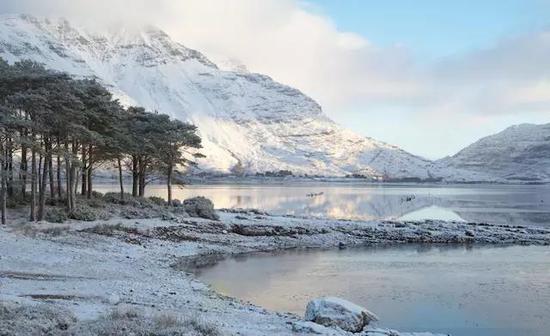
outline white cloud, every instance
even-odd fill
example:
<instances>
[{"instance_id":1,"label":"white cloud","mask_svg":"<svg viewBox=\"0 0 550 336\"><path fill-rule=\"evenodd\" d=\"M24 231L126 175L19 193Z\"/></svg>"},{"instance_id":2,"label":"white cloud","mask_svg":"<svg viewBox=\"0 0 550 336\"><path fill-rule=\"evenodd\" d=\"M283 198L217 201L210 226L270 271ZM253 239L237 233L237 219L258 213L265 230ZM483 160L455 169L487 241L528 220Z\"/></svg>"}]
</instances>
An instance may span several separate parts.
<instances>
[{"instance_id":1,"label":"white cloud","mask_svg":"<svg viewBox=\"0 0 550 336\"><path fill-rule=\"evenodd\" d=\"M64 16L77 22L103 25L110 22L149 23L160 27L186 45L204 52L208 55L220 55L239 60L251 70L267 74L282 82L299 88L320 102L331 117L364 134L397 144L410 151L432 157L450 154L479 137L500 129L512 123L525 121L542 122L550 115L548 104L550 99L550 31L533 33L504 40L487 49L434 64L419 66L405 46L378 47L356 33L339 31L331 20L311 11L296 0L94 0L1 0L0 12L22 12L46 16Z\"/></svg>"}]
</instances>

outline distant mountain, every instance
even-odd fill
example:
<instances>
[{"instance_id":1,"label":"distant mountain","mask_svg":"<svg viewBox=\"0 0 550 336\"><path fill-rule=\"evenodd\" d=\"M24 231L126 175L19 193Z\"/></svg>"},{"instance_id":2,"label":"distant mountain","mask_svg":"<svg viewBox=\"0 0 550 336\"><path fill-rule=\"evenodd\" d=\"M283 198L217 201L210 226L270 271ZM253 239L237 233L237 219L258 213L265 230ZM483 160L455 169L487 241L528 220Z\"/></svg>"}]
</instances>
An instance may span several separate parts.
<instances>
[{"instance_id":1,"label":"distant mountain","mask_svg":"<svg viewBox=\"0 0 550 336\"><path fill-rule=\"evenodd\" d=\"M341 127L327 117L316 102L298 90L276 82L267 76L248 72L245 66L231 61L223 67L232 71L223 71L201 53L175 42L165 33L153 27L135 30L117 29L105 33L91 32L74 26L65 20L51 20L22 15L0 15L0 56L10 62L26 59L37 61L51 68L82 77L96 77L105 85L125 104L135 104L196 124L204 141L204 152L208 158L201 160L201 169L214 172L252 173L285 170L298 174L341 176L349 174L358 174L373 178L396 179L412 178L429 179L441 174L432 162L410 154L394 146L362 136Z\"/></svg>"},{"instance_id":2,"label":"distant mountain","mask_svg":"<svg viewBox=\"0 0 550 336\"><path fill-rule=\"evenodd\" d=\"M450 169L461 169L486 175L491 178L507 182L550 182L550 123L545 125L524 124L510 127L499 133L483 138L462 150L455 155L441 160L437 163L443 171Z\"/></svg>"}]
</instances>

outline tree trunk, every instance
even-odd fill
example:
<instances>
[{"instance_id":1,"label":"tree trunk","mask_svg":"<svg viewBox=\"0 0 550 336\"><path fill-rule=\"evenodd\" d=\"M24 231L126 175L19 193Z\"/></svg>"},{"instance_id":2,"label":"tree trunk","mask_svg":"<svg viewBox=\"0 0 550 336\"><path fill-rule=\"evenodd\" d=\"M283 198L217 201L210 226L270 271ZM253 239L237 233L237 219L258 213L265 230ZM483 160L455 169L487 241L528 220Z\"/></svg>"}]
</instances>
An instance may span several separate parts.
<instances>
[{"instance_id":1,"label":"tree trunk","mask_svg":"<svg viewBox=\"0 0 550 336\"><path fill-rule=\"evenodd\" d=\"M88 175L85 173L83 173L82 176L81 190L81 194L82 196L86 196L87 194L87 184L88 186L87 179ZM86 154L86 148L84 145L82 148L82 168L84 172L86 171L88 162L87 159Z\"/></svg>"},{"instance_id":2,"label":"tree trunk","mask_svg":"<svg viewBox=\"0 0 550 336\"><path fill-rule=\"evenodd\" d=\"M6 165L5 160L5 152L4 147L2 142L0 142L0 154L2 157L0 161L1 165L0 188L0 222L2 225L6 225L7 209L7 193L6 178L5 169Z\"/></svg>"},{"instance_id":3,"label":"tree trunk","mask_svg":"<svg viewBox=\"0 0 550 336\"><path fill-rule=\"evenodd\" d=\"M119 157L117 158L118 166L119 181L120 187L120 200L123 201L124 201L124 187L123 182L122 165L121 158Z\"/></svg>"},{"instance_id":4,"label":"tree trunk","mask_svg":"<svg viewBox=\"0 0 550 336\"><path fill-rule=\"evenodd\" d=\"M2 175L0 181L1 186L0 189L0 218L1 216L0 222L2 225L6 225L7 221L6 216L7 218L7 187L6 174L4 166L6 165L2 164Z\"/></svg>"},{"instance_id":5,"label":"tree trunk","mask_svg":"<svg viewBox=\"0 0 550 336\"><path fill-rule=\"evenodd\" d=\"M20 170L21 190L21 196L23 200L23 202L26 198L27 175L28 173L27 152L27 147L24 145L22 145L21 152Z\"/></svg>"},{"instance_id":6,"label":"tree trunk","mask_svg":"<svg viewBox=\"0 0 550 336\"><path fill-rule=\"evenodd\" d=\"M35 220L36 206L36 181L37 177L36 156L36 152L34 148L34 146L31 150L31 191L30 210L30 214L29 218L31 222Z\"/></svg>"},{"instance_id":7,"label":"tree trunk","mask_svg":"<svg viewBox=\"0 0 550 336\"><path fill-rule=\"evenodd\" d=\"M56 156L57 156L56 176L57 180L57 189L58 199L61 201L63 198L63 191L61 179L61 165L62 167L61 161L61 157L59 153L61 149L60 139L58 137L57 140L57 150L58 152Z\"/></svg>"},{"instance_id":8,"label":"tree trunk","mask_svg":"<svg viewBox=\"0 0 550 336\"><path fill-rule=\"evenodd\" d=\"M39 203L37 219L38 221L42 221L44 219L45 207L45 198L48 173L48 169L49 163L47 162L47 158L49 154L47 153L48 149L48 147L47 143L45 144L46 152L43 156L44 157L42 167L42 175L40 181Z\"/></svg>"},{"instance_id":9,"label":"tree trunk","mask_svg":"<svg viewBox=\"0 0 550 336\"><path fill-rule=\"evenodd\" d=\"M61 178L61 169L62 165L61 161L61 157L58 153L57 157L56 174L57 187L57 191L58 199L61 200L63 199L63 190Z\"/></svg>"},{"instance_id":10,"label":"tree trunk","mask_svg":"<svg viewBox=\"0 0 550 336\"><path fill-rule=\"evenodd\" d=\"M7 187L7 193L8 197L13 197L14 195L14 190L13 186L14 182L13 165L13 139L10 138L8 142L8 146L6 149L6 160L7 175L5 183L7 184L6 189Z\"/></svg>"},{"instance_id":11,"label":"tree trunk","mask_svg":"<svg viewBox=\"0 0 550 336\"><path fill-rule=\"evenodd\" d=\"M74 162L76 159L78 155L78 146L75 140L72 144L72 149L70 173L70 177L69 192L71 195L70 200L71 198L71 209L75 210L76 206L76 202L77 200L76 198L78 182L78 173L77 168Z\"/></svg>"},{"instance_id":12,"label":"tree trunk","mask_svg":"<svg viewBox=\"0 0 550 336\"><path fill-rule=\"evenodd\" d=\"M64 144L65 150L64 156L65 160L65 169L66 191L66 201L67 209L70 213L73 209L73 203L71 197L72 197L71 188L71 181L70 177L71 173L71 165L69 155L70 155L68 142L66 139Z\"/></svg>"},{"instance_id":13,"label":"tree trunk","mask_svg":"<svg viewBox=\"0 0 550 336\"><path fill-rule=\"evenodd\" d=\"M76 208L77 197L78 191L79 181L79 177L82 171L82 169L80 169L75 165L73 163L73 171L74 169L73 178L73 183L72 188L73 198L72 196L73 204L73 208Z\"/></svg>"},{"instance_id":14,"label":"tree trunk","mask_svg":"<svg viewBox=\"0 0 550 336\"><path fill-rule=\"evenodd\" d=\"M139 197L144 197L145 191L145 175L144 173L140 173L139 178Z\"/></svg>"},{"instance_id":15,"label":"tree trunk","mask_svg":"<svg viewBox=\"0 0 550 336\"><path fill-rule=\"evenodd\" d=\"M86 172L87 176L87 184L88 182L87 189L87 199L91 199L93 188L92 174L93 172L93 149L92 145L90 145L88 151L88 168Z\"/></svg>"},{"instance_id":16,"label":"tree trunk","mask_svg":"<svg viewBox=\"0 0 550 336\"><path fill-rule=\"evenodd\" d=\"M38 179L38 193L40 193L42 184L42 173L41 175L42 170L43 158L41 153L39 154L38 165L38 169L37 173Z\"/></svg>"},{"instance_id":17,"label":"tree trunk","mask_svg":"<svg viewBox=\"0 0 550 336\"><path fill-rule=\"evenodd\" d=\"M168 201L168 205L171 206L172 204L172 174L173 170L172 165L169 165L168 171L167 174L167 187Z\"/></svg>"},{"instance_id":18,"label":"tree trunk","mask_svg":"<svg viewBox=\"0 0 550 336\"><path fill-rule=\"evenodd\" d=\"M145 184L146 169L145 160L142 158L140 158L139 163L139 197L144 197L145 193Z\"/></svg>"},{"instance_id":19,"label":"tree trunk","mask_svg":"<svg viewBox=\"0 0 550 336\"><path fill-rule=\"evenodd\" d=\"M50 151L47 156L48 165L49 181L49 186L51 202L54 202L56 197L55 190L54 172L53 169L53 157ZM49 150L51 151L51 144Z\"/></svg>"},{"instance_id":20,"label":"tree trunk","mask_svg":"<svg viewBox=\"0 0 550 336\"><path fill-rule=\"evenodd\" d=\"M132 188L132 195L133 197L137 197L138 193L138 183L139 185L138 176L138 161L136 157L134 156L132 156L132 183L133 181Z\"/></svg>"}]
</instances>

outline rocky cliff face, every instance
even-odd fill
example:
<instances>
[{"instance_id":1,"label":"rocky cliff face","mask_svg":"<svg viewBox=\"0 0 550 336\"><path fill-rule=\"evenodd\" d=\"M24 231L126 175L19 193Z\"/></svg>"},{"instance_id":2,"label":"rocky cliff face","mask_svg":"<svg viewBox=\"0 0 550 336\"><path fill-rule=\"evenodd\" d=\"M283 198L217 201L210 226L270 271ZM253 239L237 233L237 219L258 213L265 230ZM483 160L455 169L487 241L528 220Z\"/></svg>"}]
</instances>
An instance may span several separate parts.
<instances>
[{"instance_id":1,"label":"rocky cliff face","mask_svg":"<svg viewBox=\"0 0 550 336\"><path fill-rule=\"evenodd\" d=\"M440 174L431 162L410 154L396 147L368 138L363 137L341 127L325 116L317 103L298 90L276 82L267 76L243 71L223 71L200 53L175 42L165 33L152 27L135 30L117 29L102 33L87 31L73 26L65 20L51 20L25 16L8 15L0 17L0 56L11 62L26 59L37 61L51 68L84 77L96 77L105 85L125 104L136 104L197 125L204 140L204 152L208 157L201 162L201 168L208 171L246 173L289 170L296 174L328 175L339 176L349 174L358 174L374 178L398 179L403 178L429 179Z\"/></svg>"}]
</instances>

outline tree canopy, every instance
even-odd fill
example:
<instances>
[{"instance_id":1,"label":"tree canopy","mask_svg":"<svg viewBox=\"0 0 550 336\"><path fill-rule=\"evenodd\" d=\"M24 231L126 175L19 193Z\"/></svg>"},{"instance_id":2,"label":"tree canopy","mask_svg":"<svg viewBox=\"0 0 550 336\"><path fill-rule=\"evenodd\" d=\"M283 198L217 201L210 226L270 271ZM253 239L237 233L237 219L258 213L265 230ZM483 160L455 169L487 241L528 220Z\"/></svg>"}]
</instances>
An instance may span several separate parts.
<instances>
[{"instance_id":1,"label":"tree canopy","mask_svg":"<svg viewBox=\"0 0 550 336\"><path fill-rule=\"evenodd\" d=\"M127 168L132 176L132 196L144 196L146 186L152 176L164 178L167 182L168 198L170 203L173 174L176 169L194 164L195 159L202 156L196 152L201 146L201 140L194 125L173 119L166 115L150 112L141 107L123 107L107 89L94 79L77 79L66 74L47 69L41 65L30 61L23 61L11 65L0 58L0 207L2 211L2 223L6 222L6 207L11 199L30 203L30 220L43 220L45 202L65 204L68 212L73 211L76 205L78 186L82 195L90 197L93 190L93 173L100 165L107 164L118 167L121 192L123 198L123 170ZM26 190L30 183L30 195Z\"/></svg>"}]
</instances>

